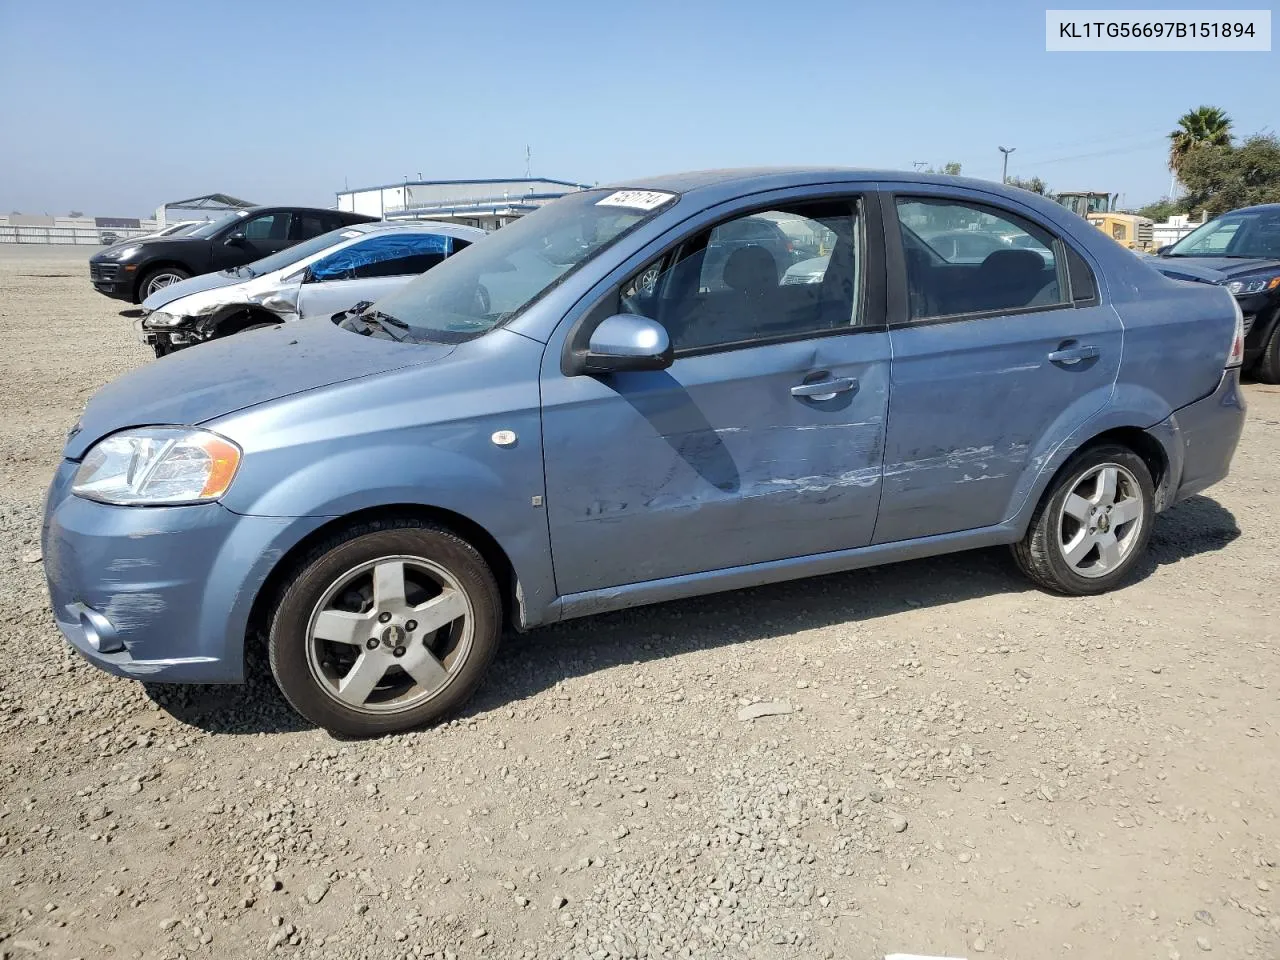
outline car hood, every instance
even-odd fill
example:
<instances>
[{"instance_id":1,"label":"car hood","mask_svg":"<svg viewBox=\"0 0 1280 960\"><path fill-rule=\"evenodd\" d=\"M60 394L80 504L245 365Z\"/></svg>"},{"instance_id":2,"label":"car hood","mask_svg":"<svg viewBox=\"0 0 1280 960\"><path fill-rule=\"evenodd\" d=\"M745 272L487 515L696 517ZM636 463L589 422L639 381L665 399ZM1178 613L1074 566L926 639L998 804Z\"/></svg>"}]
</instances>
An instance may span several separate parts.
<instances>
[{"instance_id":1,"label":"car hood","mask_svg":"<svg viewBox=\"0 0 1280 960\"><path fill-rule=\"evenodd\" d=\"M1247 259L1219 257L1158 257L1157 268L1163 270L1165 264L1175 269L1184 267L1205 269L1216 271L1225 279L1235 279L1255 274L1274 274L1280 271L1280 260L1269 258L1251 258Z\"/></svg>"},{"instance_id":2,"label":"car hood","mask_svg":"<svg viewBox=\"0 0 1280 960\"><path fill-rule=\"evenodd\" d=\"M149 425L196 425L254 405L312 389L440 359L456 349L451 345L402 343L343 331L325 317L220 339L177 352L123 376L105 386L89 402L67 441L64 456L78 460L97 439L124 428Z\"/></svg>"},{"instance_id":3,"label":"car hood","mask_svg":"<svg viewBox=\"0 0 1280 960\"><path fill-rule=\"evenodd\" d=\"M1201 265L1198 259L1184 258L1168 258L1145 254L1139 254L1141 259L1155 269L1170 278L1177 280L1215 284L1224 284L1228 278L1220 271Z\"/></svg>"},{"instance_id":4,"label":"car hood","mask_svg":"<svg viewBox=\"0 0 1280 960\"><path fill-rule=\"evenodd\" d=\"M141 305L144 312L154 311L182 297L244 282L246 277L229 274L223 271L218 271L187 279L160 289L144 300Z\"/></svg>"}]
</instances>

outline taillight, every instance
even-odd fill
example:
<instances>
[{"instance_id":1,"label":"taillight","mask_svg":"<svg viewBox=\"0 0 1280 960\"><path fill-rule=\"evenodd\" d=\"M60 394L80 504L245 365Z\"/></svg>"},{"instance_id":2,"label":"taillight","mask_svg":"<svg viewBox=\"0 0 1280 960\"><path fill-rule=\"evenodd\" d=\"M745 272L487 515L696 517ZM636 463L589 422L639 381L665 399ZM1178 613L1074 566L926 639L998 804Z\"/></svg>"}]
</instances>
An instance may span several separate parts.
<instances>
[{"instance_id":1,"label":"taillight","mask_svg":"<svg viewBox=\"0 0 1280 960\"><path fill-rule=\"evenodd\" d=\"M1226 367L1228 368L1241 366L1244 358L1244 342L1245 338L1243 313L1238 301L1233 297L1231 298L1234 311L1235 321L1232 344L1227 358Z\"/></svg>"}]
</instances>

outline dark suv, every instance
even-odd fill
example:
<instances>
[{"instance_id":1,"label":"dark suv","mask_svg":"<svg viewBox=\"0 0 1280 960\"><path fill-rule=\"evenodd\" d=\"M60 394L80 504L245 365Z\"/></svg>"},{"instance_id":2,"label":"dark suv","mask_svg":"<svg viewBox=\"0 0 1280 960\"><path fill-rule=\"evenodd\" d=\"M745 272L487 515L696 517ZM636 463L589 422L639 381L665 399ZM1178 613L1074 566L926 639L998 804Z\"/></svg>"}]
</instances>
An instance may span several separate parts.
<instances>
[{"instance_id":1,"label":"dark suv","mask_svg":"<svg viewBox=\"0 0 1280 960\"><path fill-rule=\"evenodd\" d=\"M1244 364L1258 379L1268 383L1280 383L1280 204L1267 204L1238 209L1202 225L1178 242L1159 251L1160 259L1176 259L1186 264L1215 270L1226 278L1222 282L1235 297L1244 315L1245 343Z\"/></svg>"},{"instance_id":2,"label":"dark suv","mask_svg":"<svg viewBox=\"0 0 1280 960\"><path fill-rule=\"evenodd\" d=\"M182 235L145 239L99 252L90 258L90 278L95 289L108 296L137 303L161 288L193 276L244 265L344 225L377 220L378 218L336 210L294 207L252 207L208 223Z\"/></svg>"}]
</instances>

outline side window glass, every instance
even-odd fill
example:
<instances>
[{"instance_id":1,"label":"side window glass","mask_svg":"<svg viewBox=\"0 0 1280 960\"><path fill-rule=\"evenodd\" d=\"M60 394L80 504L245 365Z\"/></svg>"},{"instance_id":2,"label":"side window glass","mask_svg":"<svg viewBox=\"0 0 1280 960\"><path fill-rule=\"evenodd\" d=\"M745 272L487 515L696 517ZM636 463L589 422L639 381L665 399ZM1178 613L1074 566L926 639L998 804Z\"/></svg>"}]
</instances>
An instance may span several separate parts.
<instances>
[{"instance_id":1,"label":"side window glass","mask_svg":"<svg viewBox=\"0 0 1280 960\"><path fill-rule=\"evenodd\" d=\"M300 214L299 221L298 241L305 241L326 232L327 228L322 217L314 214Z\"/></svg>"},{"instance_id":2,"label":"side window glass","mask_svg":"<svg viewBox=\"0 0 1280 960\"><path fill-rule=\"evenodd\" d=\"M899 198L896 206L903 239L910 319L917 320L962 314L992 312L1059 305L1068 302L1055 263L1054 238L1044 229L1011 213L962 200Z\"/></svg>"},{"instance_id":3,"label":"side window glass","mask_svg":"<svg viewBox=\"0 0 1280 960\"><path fill-rule=\"evenodd\" d=\"M749 343L760 340L848 328L858 323L863 255L859 207L852 201L825 201L755 212L722 223L690 239L639 272L622 289L621 310L651 317L665 326L676 351Z\"/></svg>"},{"instance_id":4,"label":"side window glass","mask_svg":"<svg viewBox=\"0 0 1280 960\"><path fill-rule=\"evenodd\" d=\"M471 241L455 237L451 239L451 247L450 254L456 254L470 245Z\"/></svg>"},{"instance_id":5,"label":"side window glass","mask_svg":"<svg viewBox=\"0 0 1280 960\"><path fill-rule=\"evenodd\" d=\"M325 282L418 274L424 272L444 259L448 238L435 235L390 235L375 237L350 245L312 264L310 270L312 281Z\"/></svg>"},{"instance_id":6,"label":"side window glass","mask_svg":"<svg viewBox=\"0 0 1280 960\"><path fill-rule=\"evenodd\" d=\"M244 223L242 230L248 240L253 241L277 241L283 243L288 241L290 221L290 213L272 213L253 218Z\"/></svg>"}]
</instances>

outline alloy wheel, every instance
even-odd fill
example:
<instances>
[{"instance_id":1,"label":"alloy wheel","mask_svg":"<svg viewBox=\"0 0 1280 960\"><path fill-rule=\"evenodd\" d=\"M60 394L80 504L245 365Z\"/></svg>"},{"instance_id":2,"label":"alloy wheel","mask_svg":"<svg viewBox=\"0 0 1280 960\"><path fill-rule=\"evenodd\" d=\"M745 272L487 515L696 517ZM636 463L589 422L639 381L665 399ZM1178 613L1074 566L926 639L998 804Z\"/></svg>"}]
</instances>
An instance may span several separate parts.
<instances>
[{"instance_id":1,"label":"alloy wheel","mask_svg":"<svg viewBox=\"0 0 1280 960\"><path fill-rule=\"evenodd\" d=\"M329 586L309 618L306 642L308 667L321 689L345 708L366 713L385 714L409 710L445 691L466 662L473 642L475 616L471 600L456 577L441 565L423 557L393 556L365 563L344 573Z\"/></svg>"},{"instance_id":2,"label":"alloy wheel","mask_svg":"<svg viewBox=\"0 0 1280 960\"><path fill-rule=\"evenodd\" d=\"M1074 572L1086 578L1098 578L1112 572L1124 562L1140 539L1146 518L1141 488L1135 476L1125 467L1115 463L1103 463L1089 469L1077 481L1063 503L1058 518L1058 545L1064 559Z\"/></svg>"}]
</instances>

